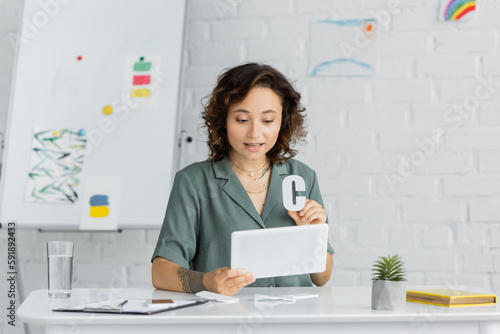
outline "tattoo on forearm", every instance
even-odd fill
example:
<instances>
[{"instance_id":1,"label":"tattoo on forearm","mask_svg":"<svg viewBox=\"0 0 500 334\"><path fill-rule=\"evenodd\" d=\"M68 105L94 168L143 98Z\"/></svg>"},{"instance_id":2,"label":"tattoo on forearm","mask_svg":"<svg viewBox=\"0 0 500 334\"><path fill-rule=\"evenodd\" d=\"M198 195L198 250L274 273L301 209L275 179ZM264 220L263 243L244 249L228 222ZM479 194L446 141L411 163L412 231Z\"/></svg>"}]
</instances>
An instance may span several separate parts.
<instances>
[{"instance_id":1,"label":"tattoo on forearm","mask_svg":"<svg viewBox=\"0 0 500 334\"><path fill-rule=\"evenodd\" d=\"M203 283L203 273L190 270L179 266L178 271L178 277L181 283L182 290L189 293L196 293L200 291L206 290L206 289Z\"/></svg>"}]
</instances>

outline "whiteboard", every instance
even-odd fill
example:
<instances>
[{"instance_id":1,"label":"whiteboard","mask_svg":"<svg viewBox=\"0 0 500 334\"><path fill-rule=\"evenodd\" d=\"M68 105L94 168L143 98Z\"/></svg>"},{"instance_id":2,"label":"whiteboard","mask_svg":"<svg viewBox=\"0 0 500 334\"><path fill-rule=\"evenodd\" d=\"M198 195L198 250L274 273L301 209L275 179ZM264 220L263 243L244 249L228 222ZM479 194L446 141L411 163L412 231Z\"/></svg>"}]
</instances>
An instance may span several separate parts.
<instances>
[{"instance_id":1,"label":"whiteboard","mask_svg":"<svg viewBox=\"0 0 500 334\"><path fill-rule=\"evenodd\" d=\"M89 217L87 192L94 191L98 195L101 184L106 184L114 194L107 202L109 215L117 219L118 228L145 228L161 226L176 164L178 128L178 100L185 11L185 0L60 0L49 2L25 0L8 120L0 190L1 194L0 221L3 225L14 219L20 228L79 229L82 221ZM81 165L72 188L77 196L71 201L57 199L57 193L47 192L33 201L28 186L40 187L40 178L52 177L51 172L31 178L35 151L35 131L47 132L59 140L73 130L78 131L79 142L83 144ZM51 7L41 7L45 3L52 3Z\"/></svg>"}]
</instances>

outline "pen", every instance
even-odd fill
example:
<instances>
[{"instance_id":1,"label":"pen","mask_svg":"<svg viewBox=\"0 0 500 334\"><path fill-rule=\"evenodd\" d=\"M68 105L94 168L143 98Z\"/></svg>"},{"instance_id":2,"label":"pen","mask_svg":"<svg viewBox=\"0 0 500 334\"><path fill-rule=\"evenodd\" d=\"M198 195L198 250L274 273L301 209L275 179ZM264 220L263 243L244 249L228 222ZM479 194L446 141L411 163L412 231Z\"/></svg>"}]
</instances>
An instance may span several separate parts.
<instances>
[{"instance_id":1,"label":"pen","mask_svg":"<svg viewBox=\"0 0 500 334\"><path fill-rule=\"evenodd\" d=\"M300 295L295 295L293 298L297 300L300 299L302 299L315 298L319 296L318 294L298 294Z\"/></svg>"},{"instance_id":2,"label":"pen","mask_svg":"<svg viewBox=\"0 0 500 334\"><path fill-rule=\"evenodd\" d=\"M118 307L124 307L122 306L128 302L128 300L127 300L123 301L123 302L118 304Z\"/></svg>"}]
</instances>

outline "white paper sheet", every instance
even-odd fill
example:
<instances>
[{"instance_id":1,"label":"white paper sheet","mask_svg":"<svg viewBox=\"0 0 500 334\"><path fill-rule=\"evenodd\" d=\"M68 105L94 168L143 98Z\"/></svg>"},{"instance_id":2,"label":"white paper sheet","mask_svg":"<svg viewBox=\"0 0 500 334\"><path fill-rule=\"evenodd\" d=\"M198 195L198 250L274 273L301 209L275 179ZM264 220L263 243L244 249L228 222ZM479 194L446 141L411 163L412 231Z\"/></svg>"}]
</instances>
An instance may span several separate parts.
<instances>
[{"instance_id":1,"label":"white paper sheet","mask_svg":"<svg viewBox=\"0 0 500 334\"><path fill-rule=\"evenodd\" d=\"M379 26L376 20L372 19L355 19L351 20L319 20L312 23L311 32L309 75L314 76L371 76L376 74L376 63L378 59L378 40Z\"/></svg>"}]
</instances>

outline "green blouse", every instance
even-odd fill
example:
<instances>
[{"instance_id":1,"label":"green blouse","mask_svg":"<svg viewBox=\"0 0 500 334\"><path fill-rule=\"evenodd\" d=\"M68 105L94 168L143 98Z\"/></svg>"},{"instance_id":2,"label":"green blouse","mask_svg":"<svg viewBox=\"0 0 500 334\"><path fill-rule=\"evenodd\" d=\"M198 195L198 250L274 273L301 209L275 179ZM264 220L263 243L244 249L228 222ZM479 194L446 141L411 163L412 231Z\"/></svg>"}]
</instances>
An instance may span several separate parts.
<instances>
[{"instance_id":1,"label":"green blouse","mask_svg":"<svg viewBox=\"0 0 500 334\"><path fill-rule=\"evenodd\" d=\"M271 179L262 215L259 215L246 191L231 167L226 157L219 162L206 161L195 163L177 172L169 199L164 220L155 250L151 260L158 256L165 258L183 267L202 272L208 272L221 267L230 267L231 259L230 248L232 231L291 226L296 225L283 206L282 195L282 180L289 175L299 175L305 180L306 188L305 196L323 204L315 172L304 164L296 160L291 159L281 165L273 165ZM310 274L258 279L249 287L281 286L312 286ZM328 243L328 252L334 254L332 247Z\"/></svg>"}]
</instances>

